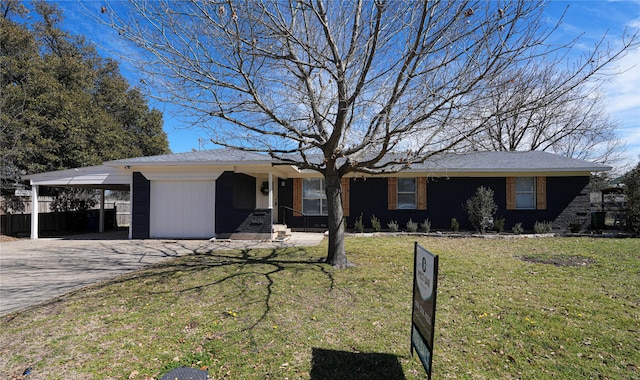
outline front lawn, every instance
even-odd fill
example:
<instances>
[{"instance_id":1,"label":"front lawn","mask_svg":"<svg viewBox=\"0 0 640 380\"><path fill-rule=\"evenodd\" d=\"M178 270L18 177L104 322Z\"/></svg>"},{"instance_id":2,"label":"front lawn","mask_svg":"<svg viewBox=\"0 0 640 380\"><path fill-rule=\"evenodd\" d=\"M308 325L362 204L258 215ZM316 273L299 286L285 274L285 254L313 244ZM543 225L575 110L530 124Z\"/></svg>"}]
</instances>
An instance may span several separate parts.
<instances>
[{"instance_id":1,"label":"front lawn","mask_svg":"<svg viewBox=\"0 0 640 380\"><path fill-rule=\"evenodd\" d=\"M44 305L0 318L0 378L17 378L28 366L32 368L30 379L156 379L176 366L206 368L213 379L421 379L426 377L418 359L409 356L413 243L413 237L353 237L346 239L349 258L359 266L339 271L319 262L325 256L326 242L318 247L224 252L199 252L77 291ZM434 378L572 379L583 378L620 379L640 378L640 239L545 238L526 239L418 238L418 243L440 256L440 266L434 360Z\"/></svg>"}]
</instances>

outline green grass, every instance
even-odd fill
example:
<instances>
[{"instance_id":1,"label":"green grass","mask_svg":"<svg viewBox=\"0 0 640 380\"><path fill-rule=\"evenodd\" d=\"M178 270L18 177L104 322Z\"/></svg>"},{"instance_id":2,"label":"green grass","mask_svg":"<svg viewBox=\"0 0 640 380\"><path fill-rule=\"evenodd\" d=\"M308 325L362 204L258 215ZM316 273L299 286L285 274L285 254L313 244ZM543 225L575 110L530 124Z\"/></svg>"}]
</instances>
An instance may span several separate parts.
<instances>
[{"instance_id":1,"label":"green grass","mask_svg":"<svg viewBox=\"0 0 640 380\"><path fill-rule=\"evenodd\" d=\"M319 262L325 256L326 244L313 248L214 253L200 252L77 291L49 303L2 317L0 324L0 378L11 378L32 366L31 379L157 379L172 368L184 365L207 369L213 379L425 379L419 359L409 356L413 237L349 237L346 243L350 259L359 266L340 271ZM506 379L573 379L582 378L621 379L640 378L640 240L632 239L547 238L531 239L417 238L420 244L440 256L440 266L433 373L435 378Z\"/></svg>"}]
</instances>

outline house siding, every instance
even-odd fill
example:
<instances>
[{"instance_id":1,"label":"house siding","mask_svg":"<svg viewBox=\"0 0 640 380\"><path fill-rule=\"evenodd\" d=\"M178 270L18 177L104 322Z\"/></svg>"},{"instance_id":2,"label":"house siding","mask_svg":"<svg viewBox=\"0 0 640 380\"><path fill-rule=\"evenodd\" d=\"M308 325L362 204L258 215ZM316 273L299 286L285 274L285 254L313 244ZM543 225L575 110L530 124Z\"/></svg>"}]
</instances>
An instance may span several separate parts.
<instances>
[{"instance_id":1,"label":"house siding","mask_svg":"<svg viewBox=\"0 0 640 380\"><path fill-rule=\"evenodd\" d=\"M432 229L449 229L451 225L451 219L455 217L459 223L461 229L470 230L475 229L468 219L468 215L465 209L466 201L475 195L477 188L481 186L494 190L494 201L498 207L497 216L504 215L506 211L506 178L483 178L463 177L461 178L429 178L427 185L427 190L428 208L427 215L431 222ZM424 217L416 221L421 223Z\"/></svg>"},{"instance_id":2,"label":"house siding","mask_svg":"<svg viewBox=\"0 0 640 380\"><path fill-rule=\"evenodd\" d=\"M544 221L552 222L554 229L561 230L566 230L572 222L587 222L589 218L590 205L588 196L590 185L590 179L587 175L580 177L546 177L546 208L535 210L505 210L504 203L499 203L496 196L496 202L499 208L497 214L498 217L505 217L505 229L511 230L516 223L522 223L524 230L532 230L535 223ZM540 201L537 206L540 207Z\"/></svg>"},{"instance_id":3,"label":"house siding","mask_svg":"<svg viewBox=\"0 0 640 380\"><path fill-rule=\"evenodd\" d=\"M132 179L132 188L133 192L132 197L132 239L147 239L150 235L150 182L141 172L134 172Z\"/></svg>"},{"instance_id":4,"label":"house siding","mask_svg":"<svg viewBox=\"0 0 640 380\"><path fill-rule=\"evenodd\" d=\"M588 228L590 223L590 200L589 196L591 189L590 177L569 177L563 178L547 177L547 205L548 211L552 212L548 220L553 221L553 228L563 230L568 228L571 223L580 223L584 228Z\"/></svg>"},{"instance_id":5,"label":"house siding","mask_svg":"<svg viewBox=\"0 0 640 380\"><path fill-rule=\"evenodd\" d=\"M254 177L243 174L226 171L216 180L215 229L216 235L227 234L239 232L240 226L250 217L254 210L255 206L255 197L256 181ZM247 199L247 194L250 192L253 196L254 202L252 208ZM235 205L239 205L244 208L236 208ZM242 199L233 199L241 196ZM234 198L234 193L239 194Z\"/></svg>"},{"instance_id":6,"label":"house siding","mask_svg":"<svg viewBox=\"0 0 640 380\"><path fill-rule=\"evenodd\" d=\"M477 188L481 186L491 188L494 192L494 200L498 207L496 218L505 217L505 230L511 230L516 223L521 223L524 229L531 230L536 221L552 221L555 229L566 229L570 223L588 218L589 206L588 192L589 186L589 177L546 177L546 210L507 210L507 177L470 177L428 178L426 188L427 210L388 210L388 178L350 178L350 215L347 219L347 228L353 228L354 223L362 213L365 228L370 228L370 219L374 214L380 221L384 229L389 221L397 221L403 230L410 218L419 224L428 217L433 230L449 230L452 217L458 219L461 229L468 230L474 229L464 208L467 200L475 194ZM293 207L293 181L287 180L286 186L281 189L279 203L283 206ZM292 212L286 210L286 225L295 228L304 228L304 218L294 216ZM327 217L307 217L307 226L313 228L325 228L327 221Z\"/></svg>"}]
</instances>

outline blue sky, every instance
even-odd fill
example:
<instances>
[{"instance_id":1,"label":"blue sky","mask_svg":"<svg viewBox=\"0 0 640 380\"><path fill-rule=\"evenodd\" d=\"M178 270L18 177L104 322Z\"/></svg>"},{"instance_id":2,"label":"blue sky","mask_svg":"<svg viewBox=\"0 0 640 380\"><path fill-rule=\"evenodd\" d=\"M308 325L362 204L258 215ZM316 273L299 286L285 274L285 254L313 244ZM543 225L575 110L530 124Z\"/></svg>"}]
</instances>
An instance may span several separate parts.
<instances>
[{"instance_id":1,"label":"blue sky","mask_svg":"<svg viewBox=\"0 0 640 380\"><path fill-rule=\"evenodd\" d=\"M640 0L613 1L609 0L591 1L550 1L546 14L549 24L555 24L568 6L564 20L554 37L556 41L570 40L582 35L581 42L576 48L576 54L583 53L593 48L596 42L606 33L608 42L614 47L619 43L621 35L625 27L636 30L640 29ZM640 158L640 47L628 52L613 70L618 73L608 78L603 88L610 117L619 124L619 137L626 142L626 161L634 166ZM140 87L140 78L136 75L135 70L122 59L126 56L130 57L135 54L118 36L114 31L95 22L87 13L98 14L103 1L70 1L57 1L64 12L65 21L64 28L71 33L84 35L88 41L96 45L101 55L113 58L121 62L121 69L132 85ZM180 120L180 115L169 105L151 100L152 106L164 112L165 130L168 136L171 150L175 153L190 151L194 149L209 149L214 147L207 139L206 130L195 128Z\"/></svg>"}]
</instances>

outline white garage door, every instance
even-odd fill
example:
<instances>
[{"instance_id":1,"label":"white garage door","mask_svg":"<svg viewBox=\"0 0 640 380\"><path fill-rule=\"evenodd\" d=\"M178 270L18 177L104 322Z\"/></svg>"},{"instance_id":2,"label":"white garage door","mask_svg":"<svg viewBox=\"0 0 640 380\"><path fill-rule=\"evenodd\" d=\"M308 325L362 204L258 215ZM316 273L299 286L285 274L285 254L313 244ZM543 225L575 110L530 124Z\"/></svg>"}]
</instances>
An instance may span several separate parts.
<instances>
[{"instance_id":1,"label":"white garage door","mask_svg":"<svg viewBox=\"0 0 640 380\"><path fill-rule=\"evenodd\" d=\"M151 182L150 195L151 207L150 212L150 238L210 238L214 236L215 196L215 181L170 181L156 180Z\"/></svg>"}]
</instances>

